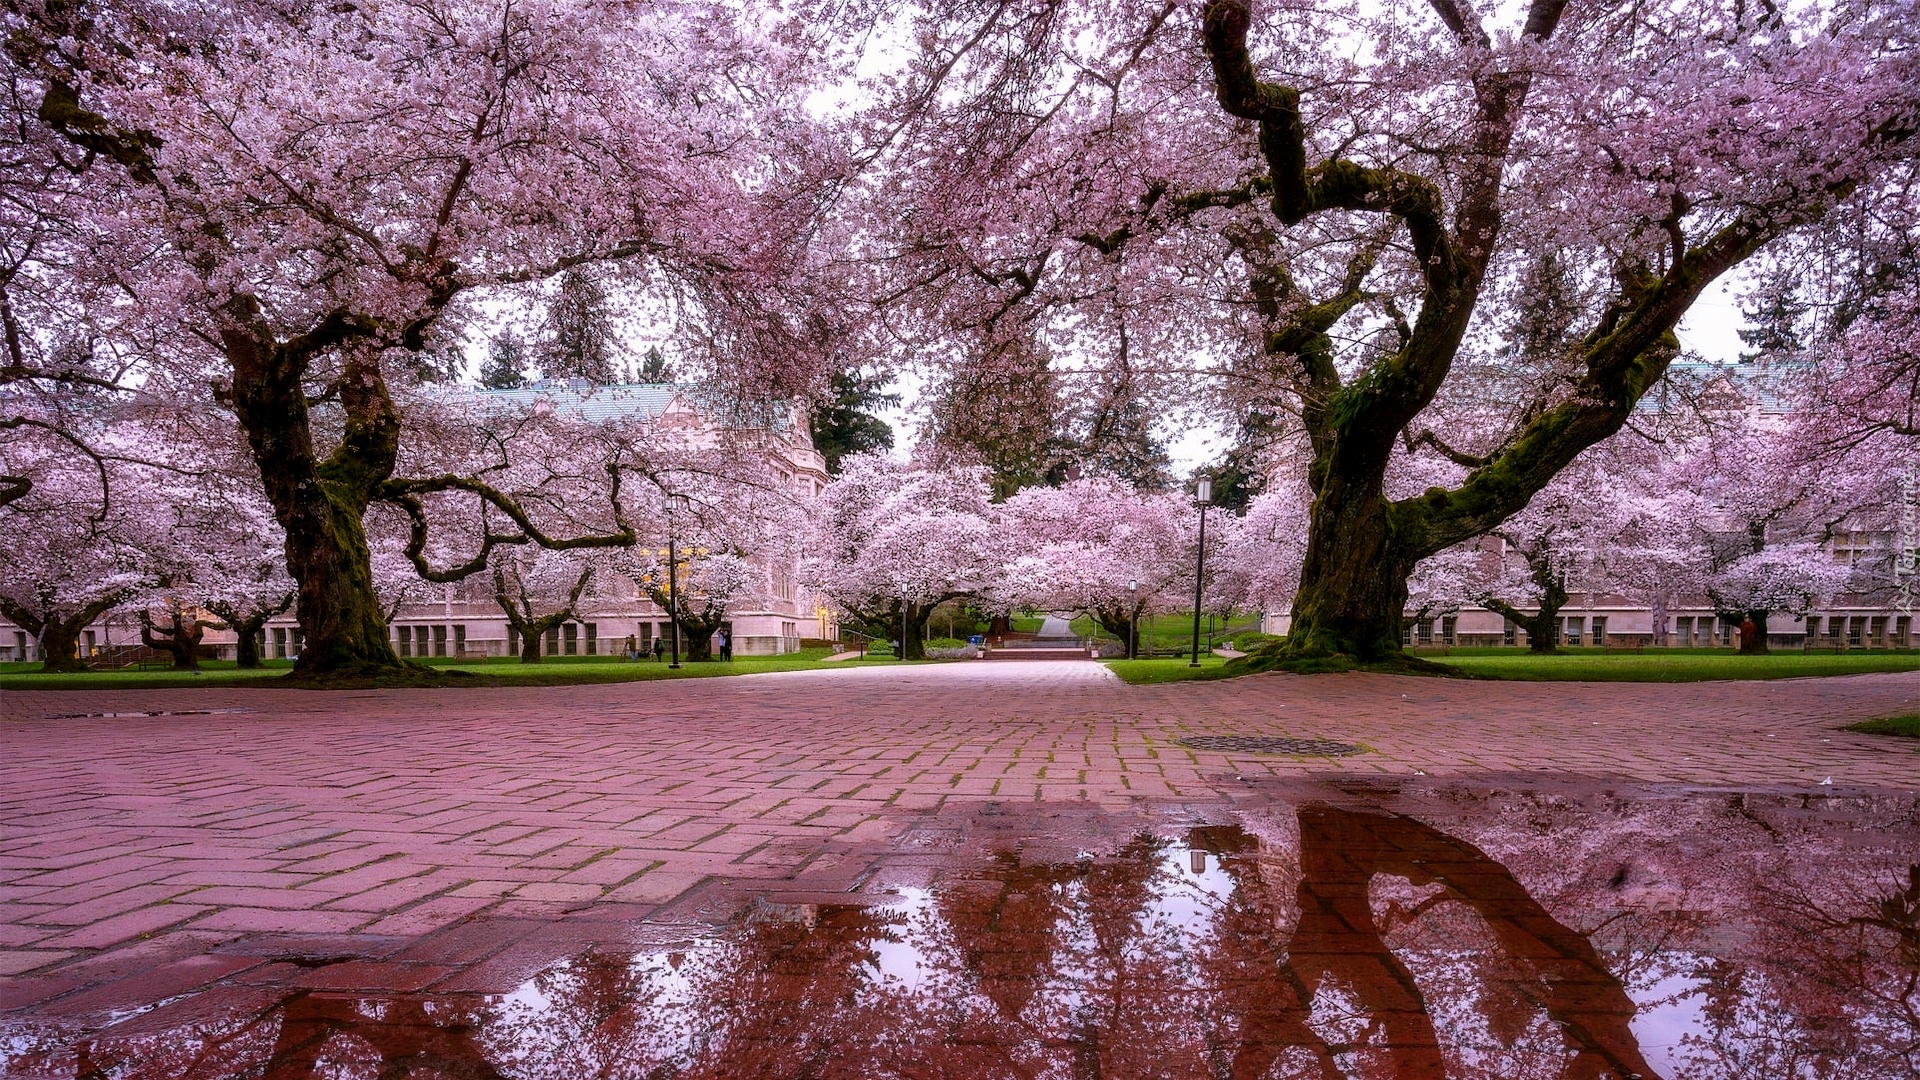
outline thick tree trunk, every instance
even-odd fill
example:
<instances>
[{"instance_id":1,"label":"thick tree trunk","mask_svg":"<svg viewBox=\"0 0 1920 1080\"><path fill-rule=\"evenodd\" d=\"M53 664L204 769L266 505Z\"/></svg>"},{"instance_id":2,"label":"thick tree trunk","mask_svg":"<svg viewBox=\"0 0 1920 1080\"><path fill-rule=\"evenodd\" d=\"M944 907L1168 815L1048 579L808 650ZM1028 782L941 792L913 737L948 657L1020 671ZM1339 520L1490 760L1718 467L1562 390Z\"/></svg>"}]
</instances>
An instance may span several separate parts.
<instances>
[{"instance_id":1,"label":"thick tree trunk","mask_svg":"<svg viewBox=\"0 0 1920 1080\"><path fill-rule=\"evenodd\" d=\"M299 584L296 609L304 641L295 673L306 675L355 674L404 671L406 667L393 650L383 612L373 585L369 552L361 519L364 506L338 505L324 494L305 502L323 504L297 506L287 529L288 569Z\"/></svg>"},{"instance_id":2,"label":"thick tree trunk","mask_svg":"<svg viewBox=\"0 0 1920 1080\"><path fill-rule=\"evenodd\" d=\"M42 673L80 672L88 670L87 664L79 654L79 637L86 623L75 619L47 619L38 636L42 659Z\"/></svg>"},{"instance_id":3,"label":"thick tree trunk","mask_svg":"<svg viewBox=\"0 0 1920 1080\"><path fill-rule=\"evenodd\" d=\"M1528 636L1529 653L1543 655L1557 653L1560 636L1560 608L1556 606L1549 607L1544 605L1532 618L1515 621L1524 628Z\"/></svg>"},{"instance_id":4,"label":"thick tree trunk","mask_svg":"<svg viewBox=\"0 0 1920 1080\"><path fill-rule=\"evenodd\" d=\"M930 618L934 605L908 604L904 628L905 634L902 640L901 658L905 660L926 660L926 625Z\"/></svg>"},{"instance_id":5,"label":"thick tree trunk","mask_svg":"<svg viewBox=\"0 0 1920 1080\"><path fill-rule=\"evenodd\" d=\"M294 594L288 594L276 601L272 601L259 608L247 608L237 604L215 601L207 605L208 610L220 618L226 628L236 633L236 664L240 669L256 669L262 666L265 627L270 620L288 609L294 603Z\"/></svg>"},{"instance_id":6,"label":"thick tree trunk","mask_svg":"<svg viewBox=\"0 0 1920 1080\"><path fill-rule=\"evenodd\" d=\"M373 583L363 517L374 490L390 476L398 451L399 417L386 391L376 358L344 353L346 369L338 383L346 419L339 447L323 460L315 452L303 375L312 352L332 342L320 329L303 341L279 344L252 301L239 298L224 342L234 373L232 388L235 411L261 473L265 492L286 535L287 569L298 584L295 605L304 645L294 670L298 677L397 674L411 670L395 653ZM323 326L329 334L345 335L340 325Z\"/></svg>"},{"instance_id":7,"label":"thick tree trunk","mask_svg":"<svg viewBox=\"0 0 1920 1080\"><path fill-rule=\"evenodd\" d=\"M709 661L713 659L712 637L714 630L718 628L718 621L708 625L702 620L679 620L678 625L682 633L682 658L691 661Z\"/></svg>"},{"instance_id":8,"label":"thick tree trunk","mask_svg":"<svg viewBox=\"0 0 1920 1080\"><path fill-rule=\"evenodd\" d=\"M261 616L247 620L229 620L228 625L237 634L236 651L236 666L241 669L256 669L262 666L262 645L261 636L269 616Z\"/></svg>"},{"instance_id":9,"label":"thick tree trunk","mask_svg":"<svg viewBox=\"0 0 1920 1080\"><path fill-rule=\"evenodd\" d=\"M540 635L521 632L520 662L524 664L537 664L541 661L540 644Z\"/></svg>"},{"instance_id":10,"label":"thick tree trunk","mask_svg":"<svg viewBox=\"0 0 1920 1080\"><path fill-rule=\"evenodd\" d=\"M150 648L167 653L172 657L172 670L199 671L198 648L202 635L198 622L186 623L176 613L170 626L154 627L149 616L144 610L141 614L141 641Z\"/></svg>"},{"instance_id":11,"label":"thick tree trunk","mask_svg":"<svg viewBox=\"0 0 1920 1080\"><path fill-rule=\"evenodd\" d=\"M1325 490L1315 502L1300 587L1295 600L1292 623L1279 659L1285 666L1379 662L1400 656L1402 621L1408 595L1407 579L1414 561L1394 543L1384 499L1377 493L1359 494L1344 487Z\"/></svg>"}]
</instances>

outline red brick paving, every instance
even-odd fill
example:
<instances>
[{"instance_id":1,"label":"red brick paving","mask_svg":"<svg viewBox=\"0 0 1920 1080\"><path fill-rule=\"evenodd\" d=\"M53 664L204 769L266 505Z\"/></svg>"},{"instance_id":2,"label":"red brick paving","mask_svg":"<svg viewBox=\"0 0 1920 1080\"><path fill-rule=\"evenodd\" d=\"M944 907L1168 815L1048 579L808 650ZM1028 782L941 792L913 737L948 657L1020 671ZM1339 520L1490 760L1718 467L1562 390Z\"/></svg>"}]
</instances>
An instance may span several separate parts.
<instances>
[{"instance_id":1,"label":"red brick paving","mask_svg":"<svg viewBox=\"0 0 1920 1080\"><path fill-rule=\"evenodd\" d=\"M0 1008L68 1016L181 992L302 950L366 963L267 981L479 989L508 984L586 938L631 939L638 917L698 919L719 913L690 889L710 880L797 897L856 888L871 863L847 852L896 837L926 815L957 804L1032 800L1121 808L1148 802L1218 803L1243 797L1246 778L1340 771L1366 775L1541 771L1698 783L1920 787L1920 752L1911 744L1834 730L1855 719L1920 710L1920 672L1735 684L1485 683L1356 675L1127 687L1093 664L1007 662L561 688L319 693L259 689L91 693L11 692L0 699L0 974L11 982ZM1341 760L1191 752L1172 741L1185 734L1281 735L1360 742L1371 752ZM195 716L48 719L54 713L216 708L249 711ZM437 931L421 954L373 961Z\"/></svg>"}]
</instances>

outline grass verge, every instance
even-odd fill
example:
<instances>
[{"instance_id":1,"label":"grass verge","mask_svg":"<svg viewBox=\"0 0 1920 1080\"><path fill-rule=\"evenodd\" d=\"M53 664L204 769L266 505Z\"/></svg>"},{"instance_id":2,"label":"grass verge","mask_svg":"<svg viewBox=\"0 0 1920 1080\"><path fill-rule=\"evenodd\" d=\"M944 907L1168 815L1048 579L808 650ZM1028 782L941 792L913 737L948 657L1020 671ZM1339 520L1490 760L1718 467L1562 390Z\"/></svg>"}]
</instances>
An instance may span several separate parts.
<instances>
[{"instance_id":1,"label":"grass verge","mask_svg":"<svg viewBox=\"0 0 1920 1080\"><path fill-rule=\"evenodd\" d=\"M1881 718L1847 725L1842 730L1871 734L1920 739L1920 714L1910 714L1902 716Z\"/></svg>"},{"instance_id":2,"label":"grass verge","mask_svg":"<svg viewBox=\"0 0 1920 1080\"><path fill-rule=\"evenodd\" d=\"M1204 681L1230 677L1238 672L1227 672L1225 659L1209 655L1203 657L1199 668L1192 667L1187 659L1146 659L1101 661L1125 682L1135 685L1143 685L1190 681Z\"/></svg>"},{"instance_id":3,"label":"grass verge","mask_svg":"<svg viewBox=\"0 0 1920 1080\"><path fill-rule=\"evenodd\" d=\"M386 686L444 686L461 687L569 685L715 677L853 666L897 665L903 662L889 659L824 662L831 649L809 649L776 657L739 657L727 663L686 661L675 671L664 662L643 661L635 663L600 657L551 657L536 665L524 665L506 657L479 664L435 658L421 662L432 672L446 676L441 680L355 679L326 683L323 688L357 689ZM203 674L195 675L164 670L87 672L67 674L39 674L39 664L0 664L0 690L98 690L200 687L288 687L291 662L271 661L261 669L241 670L229 662L203 662Z\"/></svg>"},{"instance_id":4,"label":"grass verge","mask_svg":"<svg viewBox=\"0 0 1920 1080\"><path fill-rule=\"evenodd\" d=\"M1524 681L1685 682L1723 680L1760 680L1920 670L1920 653L1909 651L1882 651L1821 654L1786 652L1747 657L1729 650L1651 649L1638 653L1608 652L1602 649L1572 650L1542 656L1520 651L1459 649L1432 659L1472 677Z\"/></svg>"}]
</instances>

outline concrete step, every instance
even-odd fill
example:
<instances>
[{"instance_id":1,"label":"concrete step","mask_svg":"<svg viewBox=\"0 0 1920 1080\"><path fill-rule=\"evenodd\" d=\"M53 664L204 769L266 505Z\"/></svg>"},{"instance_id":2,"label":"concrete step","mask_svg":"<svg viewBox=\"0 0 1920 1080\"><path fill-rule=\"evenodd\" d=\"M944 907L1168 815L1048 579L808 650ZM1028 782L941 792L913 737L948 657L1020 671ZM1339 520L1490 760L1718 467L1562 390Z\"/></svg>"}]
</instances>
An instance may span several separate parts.
<instances>
[{"instance_id":1,"label":"concrete step","mask_svg":"<svg viewBox=\"0 0 1920 1080\"><path fill-rule=\"evenodd\" d=\"M1074 646L1066 648L1054 647L1009 647L986 649L983 659L994 660L1084 661L1091 659L1088 651L1083 647Z\"/></svg>"}]
</instances>

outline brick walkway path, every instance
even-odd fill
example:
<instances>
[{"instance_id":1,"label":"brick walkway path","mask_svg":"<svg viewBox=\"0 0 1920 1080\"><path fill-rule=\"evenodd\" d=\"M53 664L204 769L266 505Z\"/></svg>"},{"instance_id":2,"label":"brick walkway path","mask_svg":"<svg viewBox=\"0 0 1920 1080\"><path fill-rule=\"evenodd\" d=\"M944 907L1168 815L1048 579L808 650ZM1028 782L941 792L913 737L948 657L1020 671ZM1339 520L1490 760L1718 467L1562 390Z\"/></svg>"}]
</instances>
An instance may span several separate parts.
<instances>
[{"instance_id":1,"label":"brick walkway path","mask_svg":"<svg viewBox=\"0 0 1920 1080\"><path fill-rule=\"evenodd\" d=\"M291 946L401 959L363 972L343 963L306 973L269 963L285 977L441 986L452 965L499 957L460 976L480 983L553 952L542 928L563 916L632 922L710 878L779 893L844 892L865 870L857 851L897 836L918 817L961 803L1018 800L1122 808L1152 801L1213 805L1239 798L1248 778L1336 771L1378 774L1550 771L1702 783L1920 787L1920 754L1909 744L1834 730L1847 721L1920 709L1920 673L1739 684L1634 685L1455 682L1357 675L1128 688L1095 663L1001 663L894 669L865 668L706 680L560 688L324 693L238 690L5 694L0 706L0 1009L75 1016L181 993L287 954ZM1188 751L1172 741L1188 733L1281 735L1360 742L1371 752L1345 759L1291 759ZM170 716L49 717L158 710L238 710ZM433 956L408 955L407 944L437 931Z\"/></svg>"}]
</instances>

